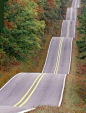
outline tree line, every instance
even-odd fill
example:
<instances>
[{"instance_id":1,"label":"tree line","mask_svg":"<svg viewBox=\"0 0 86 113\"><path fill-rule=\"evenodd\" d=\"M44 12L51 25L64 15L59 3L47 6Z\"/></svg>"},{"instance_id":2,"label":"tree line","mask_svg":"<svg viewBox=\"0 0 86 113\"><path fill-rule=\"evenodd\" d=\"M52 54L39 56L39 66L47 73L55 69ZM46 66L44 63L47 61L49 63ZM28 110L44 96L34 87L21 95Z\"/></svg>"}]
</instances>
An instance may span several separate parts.
<instances>
[{"instance_id":1,"label":"tree line","mask_svg":"<svg viewBox=\"0 0 86 113\"><path fill-rule=\"evenodd\" d=\"M67 1L69 0L9 0L5 3L4 4L4 28L0 29L0 68L4 67L2 66L6 66L9 64L13 62L21 62L23 63L33 59L32 58L37 55L40 50L42 47L44 33L55 24L58 20L63 18L64 13L66 9Z\"/></svg>"},{"instance_id":2,"label":"tree line","mask_svg":"<svg viewBox=\"0 0 86 113\"><path fill-rule=\"evenodd\" d=\"M81 15L78 15L78 19L80 24L80 27L77 28L80 34L82 34L82 35L81 39L76 42L78 48L79 56L80 54L79 58L81 59L85 59L86 57L86 0L82 0L83 7L82 7L81 11Z\"/></svg>"}]
</instances>

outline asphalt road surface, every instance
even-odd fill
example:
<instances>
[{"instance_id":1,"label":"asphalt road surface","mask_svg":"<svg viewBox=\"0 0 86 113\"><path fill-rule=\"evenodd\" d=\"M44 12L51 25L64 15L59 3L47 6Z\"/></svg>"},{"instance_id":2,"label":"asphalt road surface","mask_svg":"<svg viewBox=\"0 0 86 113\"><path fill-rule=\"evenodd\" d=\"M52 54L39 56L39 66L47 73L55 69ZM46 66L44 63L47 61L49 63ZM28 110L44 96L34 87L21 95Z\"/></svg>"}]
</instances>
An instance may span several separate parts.
<instances>
[{"instance_id":1,"label":"asphalt road surface","mask_svg":"<svg viewBox=\"0 0 86 113\"><path fill-rule=\"evenodd\" d=\"M12 113L18 112L22 110L27 110L27 109L43 105L60 106L61 102L61 96L63 93L64 85L66 77L66 75L60 74L46 73L20 73L12 79L5 87L1 89L0 94L0 113ZM3 112L3 108L5 108L6 106L6 108ZM5 110L9 109L8 110L8 111ZM10 107L10 112L9 110ZM23 100L22 98L23 96Z\"/></svg>"},{"instance_id":2,"label":"asphalt road surface","mask_svg":"<svg viewBox=\"0 0 86 113\"><path fill-rule=\"evenodd\" d=\"M67 8L66 19L67 20L76 21L77 15L77 10L72 8Z\"/></svg>"},{"instance_id":3,"label":"asphalt road surface","mask_svg":"<svg viewBox=\"0 0 86 113\"><path fill-rule=\"evenodd\" d=\"M79 8L80 6L80 0L73 0L72 4L72 8Z\"/></svg>"},{"instance_id":4,"label":"asphalt road surface","mask_svg":"<svg viewBox=\"0 0 86 113\"><path fill-rule=\"evenodd\" d=\"M75 21L65 20L63 20L62 25L61 33L61 37L67 37L74 38L75 36Z\"/></svg>"},{"instance_id":5,"label":"asphalt road surface","mask_svg":"<svg viewBox=\"0 0 86 113\"><path fill-rule=\"evenodd\" d=\"M47 73L62 74L68 74L70 69L71 54L72 52L72 41L73 39L69 37L68 38L62 37L53 37L51 41L50 46L48 52L48 53L45 64L43 69L43 73Z\"/></svg>"},{"instance_id":6,"label":"asphalt road surface","mask_svg":"<svg viewBox=\"0 0 86 113\"><path fill-rule=\"evenodd\" d=\"M0 113L22 113L26 111L28 111L35 108L39 106L45 105L56 106L60 107L62 102L63 95L65 84L66 79L66 75L69 74L70 70L71 57L72 49L72 43L73 39L75 36L75 29L77 14L77 9L75 9L80 7L80 0L73 0L72 5L72 7L67 9L66 18L67 19L62 22L61 35L60 37L53 37L50 43L50 45L48 51L47 56L44 67L42 73L20 73L16 75L0 89Z\"/></svg>"}]
</instances>

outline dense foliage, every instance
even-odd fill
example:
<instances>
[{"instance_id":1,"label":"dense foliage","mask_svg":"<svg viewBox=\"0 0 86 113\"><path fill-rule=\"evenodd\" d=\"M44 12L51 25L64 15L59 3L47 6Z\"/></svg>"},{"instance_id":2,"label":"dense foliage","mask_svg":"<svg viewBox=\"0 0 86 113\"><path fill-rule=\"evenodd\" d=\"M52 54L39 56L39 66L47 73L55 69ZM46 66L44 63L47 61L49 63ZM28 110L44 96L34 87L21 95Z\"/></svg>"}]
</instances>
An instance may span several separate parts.
<instances>
[{"instance_id":1,"label":"dense foliage","mask_svg":"<svg viewBox=\"0 0 86 113\"><path fill-rule=\"evenodd\" d=\"M80 25L80 27L78 29L79 33L83 35L83 37L79 40L77 42L78 50L80 54L79 58L84 59L86 58L86 1L84 0L81 2L84 4L82 10L81 11L81 15L79 16L78 17Z\"/></svg>"},{"instance_id":2,"label":"dense foliage","mask_svg":"<svg viewBox=\"0 0 86 113\"><path fill-rule=\"evenodd\" d=\"M43 41L42 43L44 33L46 30L47 32L49 28L52 28L53 30L53 27L58 20L62 18L63 18L64 12L67 12L62 10L66 10L66 3L68 0L30 0L7 0L9 1L4 4L4 21L5 25L3 29L0 29L0 64L2 68L4 66L11 62L27 62L27 58L28 60L28 61L32 59L33 61L32 57L38 55L36 54L40 51Z\"/></svg>"},{"instance_id":3,"label":"dense foliage","mask_svg":"<svg viewBox=\"0 0 86 113\"><path fill-rule=\"evenodd\" d=\"M40 49L40 43L41 37L42 37L44 33L43 31L45 27L45 23L44 21L40 21L36 19L37 15L37 5L34 1L22 0L22 2L13 2L10 0L9 1L6 5L5 3L5 16L4 14L5 22L5 26L4 28L0 30L0 51L1 53L0 62L2 62L4 61L2 60L7 60L5 61L4 62L7 63L5 62L9 59L7 58L14 60L24 61L30 58L36 51Z\"/></svg>"}]
</instances>

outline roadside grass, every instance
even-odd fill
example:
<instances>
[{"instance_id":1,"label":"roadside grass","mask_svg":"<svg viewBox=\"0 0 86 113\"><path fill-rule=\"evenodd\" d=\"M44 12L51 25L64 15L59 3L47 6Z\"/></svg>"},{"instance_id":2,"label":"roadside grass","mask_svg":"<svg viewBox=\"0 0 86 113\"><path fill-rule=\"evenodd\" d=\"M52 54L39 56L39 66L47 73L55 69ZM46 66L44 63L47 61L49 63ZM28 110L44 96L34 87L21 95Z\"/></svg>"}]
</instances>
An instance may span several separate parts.
<instances>
[{"instance_id":1,"label":"roadside grass","mask_svg":"<svg viewBox=\"0 0 86 113\"><path fill-rule=\"evenodd\" d=\"M64 95L63 102L62 106L64 107L63 111L65 108L69 110L68 113L86 113L86 106L85 102L84 102L82 97L86 95L86 89L85 91L86 84L85 84L86 82L84 82L86 74L85 73L85 77L82 73L81 75L81 69L79 69L80 67L79 68L80 64L80 59L78 59L78 54L79 56L78 51L78 49L76 43L77 39L78 41L80 37L81 37L77 30L76 31L76 35L73 41L72 55L71 66L70 74L68 75L67 76L66 85ZM77 27L81 26L80 25L77 19L76 26L76 30L77 28ZM85 90L81 91L82 87L83 89ZM78 9L78 13L80 10L81 9ZM64 103L65 101L65 105Z\"/></svg>"},{"instance_id":2,"label":"roadside grass","mask_svg":"<svg viewBox=\"0 0 86 113\"><path fill-rule=\"evenodd\" d=\"M21 68L20 70L20 67L17 66L16 68L12 68L11 70L6 72L7 71L0 71L0 76L1 74L0 79L0 87L1 87L11 78L16 74L20 72Z\"/></svg>"}]
</instances>

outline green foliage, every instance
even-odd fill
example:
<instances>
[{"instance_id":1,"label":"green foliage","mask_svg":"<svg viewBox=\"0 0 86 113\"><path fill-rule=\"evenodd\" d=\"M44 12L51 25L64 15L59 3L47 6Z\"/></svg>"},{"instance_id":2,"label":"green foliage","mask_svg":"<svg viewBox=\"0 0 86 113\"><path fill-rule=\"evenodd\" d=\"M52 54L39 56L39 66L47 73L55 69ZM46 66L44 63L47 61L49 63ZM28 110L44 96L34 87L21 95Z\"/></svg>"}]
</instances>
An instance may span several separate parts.
<instances>
[{"instance_id":1,"label":"green foliage","mask_svg":"<svg viewBox=\"0 0 86 113\"><path fill-rule=\"evenodd\" d=\"M17 1L13 0L10 0L4 4L4 19L5 27L2 29L0 29L0 62L1 66L5 65L9 62L16 61L23 62L23 63L31 60L31 58L33 62L33 57L36 56L37 56L37 54L40 50L42 45L44 44L43 39L44 31L49 31L49 27L51 29L55 28L56 24L57 21L63 17L65 11L62 10L66 10L66 4L68 0L30 0L21 0Z\"/></svg>"},{"instance_id":2,"label":"green foliage","mask_svg":"<svg viewBox=\"0 0 86 113\"><path fill-rule=\"evenodd\" d=\"M84 100L85 104L86 102L86 97Z\"/></svg>"},{"instance_id":3,"label":"green foliage","mask_svg":"<svg viewBox=\"0 0 86 113\"><path fill-rule=\"evenodd\" d=\"M5 3L5 22L6 26L2 29L0 31L0 45L1 55L2 53L5 57L4 53L5 54L11 58L12 57L13 57L17 60L23 62L21 61L25 61L33 55L35 51L40 50L41 46L40 47L41 39L44 33L45 23L44 21L40 21L36 19L37 15L37 6L35 2L26 0L24 1L22 0L22 4L17 4L19 3L13 2L12 5L10 0L6 5ZM2 62L2 58L0 56L0 63Z\"/></svg>"},{"instance_id":4,"label":"green foliage","mask_svg":"<svg viewBox=\"0 0 86 113\"><path fill-rule=\"evenodd\" d=\"M82 4L86 3L86 0L81 0Z\"/></svg>"},{"instance_id":5,"label":"green foliage","mask_svg":"<svg viewBox=\"0 0 86 113\"><path fill-rule=\"evenodd\" d=\"M82 37L82 40L76 42L77 44L79 53L84 52L86 51L86 37Z\"/></svg>"},{"instance_id":6,"label":"green foliage","mask_svg":"<svg viewBox=\"0 0 86 113\"><path fill-rule=\"evenodd\" d=\"M83 7L81 12L83 13L79 16L78 15L79 24L80 22L80 27L77 28L77 29L81 35L82 33L83 35L83 37L79 40L76 42L78 49L78 51L80 54L79 58L84 59L86 58L86 1L82 1L85 3Z\"/></svg>"},{"instance_id":7,"label":"green foliage","mask_svg":"<svg viewBox=\"0 0 86 113\"><path fill-rule=\"evenodd\" d=\"M51 3L52 3L50 7L50 5L48 1L49 0L41 0L43 1L39 0L38 0L38 4L41 8L42 9L42 13L38 14L40 15L40 20L44 20L46 24L46 26L50 26L52 24L53 25L56 21L57 23L57 20L61 19L63 17L64 13L65 11L66 13L66 8L67 4L66 6L68 0L63 1L65 0L52 0Z\"/></svg>"}]
</instances>

